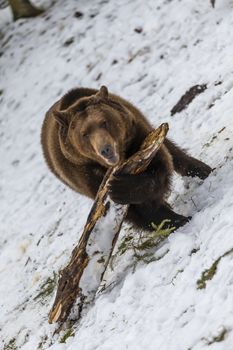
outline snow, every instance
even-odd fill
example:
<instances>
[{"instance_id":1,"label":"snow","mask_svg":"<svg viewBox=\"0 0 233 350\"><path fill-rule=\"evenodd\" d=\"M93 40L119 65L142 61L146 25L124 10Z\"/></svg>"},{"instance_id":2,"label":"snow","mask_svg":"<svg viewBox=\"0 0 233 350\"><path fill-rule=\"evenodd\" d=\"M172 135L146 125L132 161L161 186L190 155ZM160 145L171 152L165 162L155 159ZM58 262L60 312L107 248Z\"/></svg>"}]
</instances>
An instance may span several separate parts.
<instances>
[{"instance_id":1,"label":"snow","mask_svg":"<svg viewBox=\"0 0 233 350\"><path fill-rule=\"evenodd\" d=\"M47 9L45 14L37 18L12 22L9 8L0 11L0 91L0 160L0 231L0 305L1 311L0 326L1 348L5 350L9 348L27 350L37 349L74 350L114 349L207 350L233 349L233 254L221 258L213 278L206 282L206 289L197 289L197 282L205 270L210 268L215 261L233 247L233 192L232 179L233 157L232 135L233 131L232 115L233 85L232 51L233 33L233 0L217 1L213 10L208 0L169 0L145 1L133 0L61 1L41 0L34 3ZM122 255L112 274L113 280L121 275L121 280L110 290L100 295L94 304L73 327L75 334L63 344L59 342L66 331L53 335L56 325L48 325L48 315L56 293L37 298L43 284L63 267L69 260L71 251L78 241L92 204L91 200L74 193L57 180L47 169L40 147L40 129L46 110L69 89L78 86L99 88L103 83L109 90L129 99L144 112L155 126L167 121L170 127L169 136L193 155L206 162L216 170L205 180L175 177L170 201L179 213L192 216L190 223L173 233L156 253L161 259L149 264L138 264L134 273L131 268L129 255ZM193 100L186 110L171 117L170 110L191 86L206 83L207 89ZM79 19L73 15L80 10L84 15ZM143 29L140 34L133 30L139 27ZM128 227L124 226L122 236Z\"/></svg>"},{"instance_id":2,"label":"snow","mask_svg":"<svg viewBox=\"0 0 233 350\"><path fill-rule=\"evenodd\" d=\"M86 252L88 256L88 262L86 267L81 277L79 285L82 291L82 295L83 295L89 298L86 298L92 300L100 284L101 278L105 270L106 266L112 247L114 239L118 233L124 217L127 210L127 205L121 205L114 203L108 195L107 195L103 203L105 209L109 207L107 214L100 218L95 225L92 232L86 248Z\"/></svg>"}]
</instances>

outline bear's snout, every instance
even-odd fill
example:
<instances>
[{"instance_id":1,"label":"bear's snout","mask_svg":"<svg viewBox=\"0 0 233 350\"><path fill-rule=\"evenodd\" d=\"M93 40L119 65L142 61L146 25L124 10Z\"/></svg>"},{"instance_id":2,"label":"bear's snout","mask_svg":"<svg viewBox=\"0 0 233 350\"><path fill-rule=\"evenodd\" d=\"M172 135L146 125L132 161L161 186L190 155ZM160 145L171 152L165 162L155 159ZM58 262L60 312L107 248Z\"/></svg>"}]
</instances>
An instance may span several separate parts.
<instances>
[{"instance_id":1,"label":"bear's snout","mask_svg":"<svg viewBox=\"0 0 233 350\"><path fill-rule=\"evenodd\" d=\"M105 144L105 145L101 147L100 152L101 157L103 157L108 164L113 165L117 164L119 160L119 157L116 151L113 147L113 146L109 144Z\"/></svg>"},{"instance_id":2,"label":"bear's snout","mask_svg":"<svg viewBox=\"0 0 233 350\"><path fill-rule=\"evenodd\" d=\"M100 151L101 155L106 158L112 158L112 157L114 154L113 149L111 145L107 144L108 145L104 145Z\"/></svg>"}]
</instances>

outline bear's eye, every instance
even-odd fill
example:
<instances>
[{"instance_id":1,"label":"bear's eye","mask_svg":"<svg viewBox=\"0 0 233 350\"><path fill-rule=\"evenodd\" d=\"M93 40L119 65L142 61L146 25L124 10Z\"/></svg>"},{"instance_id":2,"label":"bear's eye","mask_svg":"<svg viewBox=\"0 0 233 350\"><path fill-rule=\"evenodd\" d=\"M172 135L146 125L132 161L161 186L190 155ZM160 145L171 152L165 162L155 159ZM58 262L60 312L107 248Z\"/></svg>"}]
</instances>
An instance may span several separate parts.
<instances>
[{"instance_id":1,"label":"bear's eye","mask_svg":"<svg viewBox=\"0 0 233 350\"><path fill-rule=\"evenodd\" d=\"M101 126L100 124L101 128L102 128L106 129L107 127L107 123L108 122L105 121L101 122Z\"/></svg>"},{"instance_id":2,"label":"bear's eye","mask_svg":"<svg viewBox=\"0 0 233 350\"><path fill-rule=\"evenodd\" d=\"M88 138L89 136L87 132L83 132L82 135L83 138Z\"/></svg>"}]
</instances>

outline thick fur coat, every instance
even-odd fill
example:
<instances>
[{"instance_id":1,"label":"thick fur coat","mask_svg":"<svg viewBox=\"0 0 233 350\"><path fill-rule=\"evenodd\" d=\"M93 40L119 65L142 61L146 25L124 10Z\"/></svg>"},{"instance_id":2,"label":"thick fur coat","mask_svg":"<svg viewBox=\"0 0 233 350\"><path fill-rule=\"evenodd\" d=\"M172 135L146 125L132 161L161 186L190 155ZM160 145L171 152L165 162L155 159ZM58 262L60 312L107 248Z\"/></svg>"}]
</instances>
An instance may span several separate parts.
<instances>
[{"instance_id":1,"label":"thick fur coat","mask_svg":"<svg viewBox=\"0 0 233 350\"><path fill-rule=\"evenodd\" d=\"M114 94L109 94L107 88L103 86L99 91L85 88L76 88L67 93L48 110L42 127L41 140L44 156L51 171L62 181L74 190L89 197L94 199L104 176L108 168L127 158L138 150L144 139L153 128L142 113L133 105L124 99ZM188 218L174 212L165 200L170 190L170 181L173 170L184 176L197 176L203 179L209 175L211 168L202 162L190 156L167 138L145 172L137 175L126 175L115 177L111 183L109 191L112 198L117 203L130 204L127 219L140 228L151 229L151 222L158 224L165 219L169 219L172 226L179 227L187 222Z\"/></svg>"}]
</instances>

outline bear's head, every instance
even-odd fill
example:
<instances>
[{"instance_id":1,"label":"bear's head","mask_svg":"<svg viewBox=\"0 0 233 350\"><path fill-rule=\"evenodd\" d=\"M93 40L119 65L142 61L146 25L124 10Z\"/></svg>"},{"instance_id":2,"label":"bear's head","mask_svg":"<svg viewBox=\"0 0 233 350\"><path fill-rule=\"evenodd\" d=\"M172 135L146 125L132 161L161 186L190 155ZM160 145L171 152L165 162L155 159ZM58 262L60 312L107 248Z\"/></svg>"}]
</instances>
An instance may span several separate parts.
<instances>
[{"instance_id":1,"label":"bear's head","mask_svg":"<svg viewBox=\"0 0 233 350\"><path fill-rule=\"evenodd\" d=\"M127 145L127 141L132 130L133 119L131 113L119 102L110 95L106 87L102 86L98 92L94 95L81 98L67 109L62 111L55 111L54 116L61 126L63 130L67 130L67 138L71 145L74 151L86 158L93 160L106 167L114 166L120 161L124 159L125 149Z\"/></svg>"}]
</instances>

